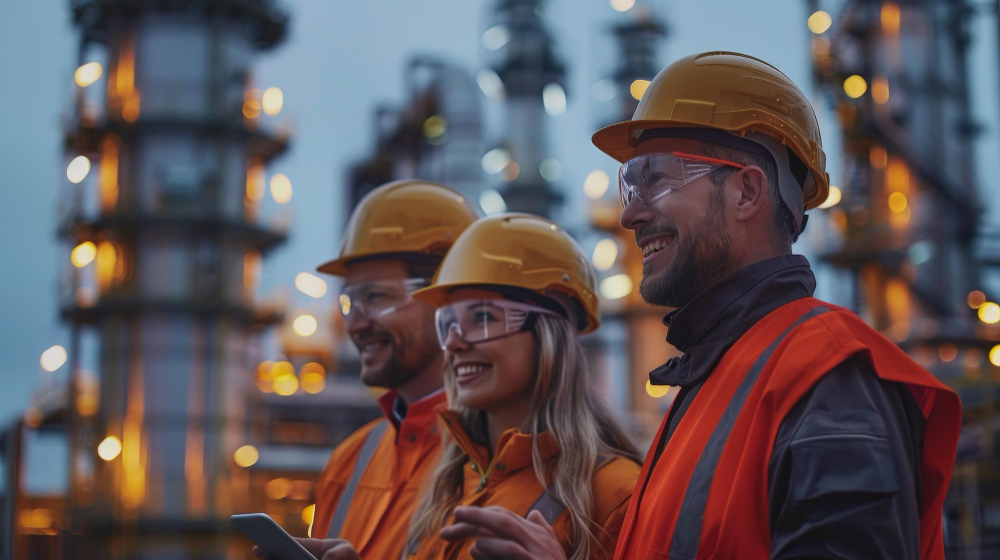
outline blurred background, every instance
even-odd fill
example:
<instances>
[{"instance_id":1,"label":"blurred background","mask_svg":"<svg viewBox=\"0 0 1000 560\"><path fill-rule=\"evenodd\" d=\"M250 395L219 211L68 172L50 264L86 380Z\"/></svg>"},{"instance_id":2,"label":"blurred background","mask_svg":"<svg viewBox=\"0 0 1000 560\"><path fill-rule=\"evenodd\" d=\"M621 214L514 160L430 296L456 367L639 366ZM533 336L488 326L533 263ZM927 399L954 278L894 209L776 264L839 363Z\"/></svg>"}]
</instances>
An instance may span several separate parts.
<instances>
[{"instance_id":1,"label":"blurred background","mask_svg":"<svg viewBox=\"0 0 1000 560\"><path fill-rule=\"evenodd\" d=\"M665 391L647 384L647 372L677 352L664 343L663 311L645 306L637 296L640 254L620 226L614 162L589 143L594 130L630 116L654 73L677 58L704 50L736 50L764 59L786 72L810 97L821 121L833 192L794 249L811 258L819 280L818 297L852 308L962 395L966 418L945 517L949 559L1000 557L1000 384L1000 24L996 0L787 0L767 3L714 0L366 0L72 0L6 3L0 23L0 76L4 77L0 159L6 181L0 226L6 272L0 275L0 559L248 558L249 542L235 536L227 518L233 512L266 511L294 535L306 535L313 510L313 482L335 444L378 413L374 392L360 385L355 351L343 332L338 282L314 275L315 266L336 255L344 222L358 198L385 181L415 177L443 182L461 191L487 214L519 209L549 216L566 227L592 256L599 276L604 326L586 340L602 392L638 438L647 443L666 408Z\"/></svg>"}]
</instances>

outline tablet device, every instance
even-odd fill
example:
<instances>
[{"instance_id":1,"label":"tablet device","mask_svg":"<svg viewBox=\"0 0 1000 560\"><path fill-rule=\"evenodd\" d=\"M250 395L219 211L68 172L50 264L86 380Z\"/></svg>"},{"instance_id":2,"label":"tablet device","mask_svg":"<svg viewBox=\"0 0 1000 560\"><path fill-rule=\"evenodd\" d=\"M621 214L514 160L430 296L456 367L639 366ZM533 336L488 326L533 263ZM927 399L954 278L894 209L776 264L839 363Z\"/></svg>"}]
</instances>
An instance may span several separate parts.
<instances>
[{"instance_id":1,"label":"tablet device","mask_svg":"<svg viewBox=\"0 0 1000 560\"><path fill-rule=\"evenodd\" d=\"M316 558L297 542L272 519L265 513L251 513L249 514L239 514L231 516L231 522L244 534L267 554L272 557L279 560L316 560Z\"/></svg>"}]
</instances>

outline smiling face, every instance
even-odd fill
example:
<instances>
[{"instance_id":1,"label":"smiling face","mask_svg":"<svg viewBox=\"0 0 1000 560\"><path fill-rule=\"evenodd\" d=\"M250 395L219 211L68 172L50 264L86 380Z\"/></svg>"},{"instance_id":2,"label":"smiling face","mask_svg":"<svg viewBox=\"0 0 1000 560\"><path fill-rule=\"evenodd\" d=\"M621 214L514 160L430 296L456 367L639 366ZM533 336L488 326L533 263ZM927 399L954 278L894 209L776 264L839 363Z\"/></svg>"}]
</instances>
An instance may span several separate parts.
<instances>
[{"instance_id":1,"label":"smiling face","mask_svg":"<svg viewBox=\"0 0 1000 560\"><path fill-rule=\"evenodd\" d=\"M445 358L448 369L446 375L452 376L455 386L456 404L469 408L490 411L515 408L520 409L530 406L535 384L538 349L538 344L532 331L521 331L504 337L471 344L463 339L453 330L445 341ZM483 298L483 290L456 290L452 295L453 300L460 300L466 297ZM485 315L501 312L485 303L476 311Z\"/></svg>"},{"instance_id":2,"label":"smiling face","mask_svg":"<svg viewBox=\"0 0 1000 560\"><path fill-rule=\"evenodd\" d=\"M441 356L441 350L435 334L433 317L434 309L426 304L411 300L400 305L392 312L377 318L372 318L361 312L352 313L345 319L348 334L359 351L361 366L361 381L367 385L388 388L397 388L412 380L432 366ZM404 281L409 275L408 264L400 260L379 259L356 262L348 265L345 277L345 288L386 280Z\"/></svg>"},{"instance_id":3,"label":"smiling face","mask_svg":"<svg viewBox=\"0 0 1000 560\"><path fill-rule=\"evenodd\" d=\"M706 175L695 180L647 205L635 198L622 213L621 225L634 232L637 244L643 253L643 278L639 286L640 294L648 303L672 307L681 307L703 289L729 274L733 256L733 242L726 216L726 207L722 189L713 184L710 176ZM668 150L703 155L705 143L698 141L683 139L664 139Z\"/></svg>"}]
</instances>

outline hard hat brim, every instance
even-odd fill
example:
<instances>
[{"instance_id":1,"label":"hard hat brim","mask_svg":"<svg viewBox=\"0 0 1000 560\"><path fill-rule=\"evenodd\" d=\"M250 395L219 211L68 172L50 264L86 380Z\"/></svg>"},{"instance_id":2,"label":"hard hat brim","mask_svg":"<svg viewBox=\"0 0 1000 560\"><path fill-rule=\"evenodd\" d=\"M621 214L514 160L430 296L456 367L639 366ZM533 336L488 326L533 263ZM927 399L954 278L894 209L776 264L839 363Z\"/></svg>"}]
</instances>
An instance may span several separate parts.
<instances>
[{"instance_id":1,"label":"hard hat brim","mask_svg":"<svg viewBox=\"0 0 1000 560\"><path fill-rule=\"evenodd\" d=\"M669 126L675 123L659 121L625 121L603 127L592 136L592 142L597 148L617 161L622 164L629 159L635 148L634 142L630 141L633 131L639 128L646 128L650 125Z\"/></svg>"},{"instance_id":2,"label":"hard hat brim","mask_svg":"<svg viewBox=\"0 0 1000 560\"><path fill-rule=\"evenodd\" d=\"M335 259L319 265L316 269L318 272L332 275L342 277L346 275L346 263L348 259Z\"/></svg>"},{"instance_id":3,"label":"hard hat brim","mask_svg":"<svg viewBox=\"0 0 1000 560\"><path fill-rule=\"evenodd\" d=\"M452 303L451 292L464 288L472 288L488 290L494 287L498 292L513 287L505 284L493 284L473 283L455 282L457 283L438 284L423 288L413 293L412 297L416 300L436 308L442 307Z\"/></svg>"}]
</instances>

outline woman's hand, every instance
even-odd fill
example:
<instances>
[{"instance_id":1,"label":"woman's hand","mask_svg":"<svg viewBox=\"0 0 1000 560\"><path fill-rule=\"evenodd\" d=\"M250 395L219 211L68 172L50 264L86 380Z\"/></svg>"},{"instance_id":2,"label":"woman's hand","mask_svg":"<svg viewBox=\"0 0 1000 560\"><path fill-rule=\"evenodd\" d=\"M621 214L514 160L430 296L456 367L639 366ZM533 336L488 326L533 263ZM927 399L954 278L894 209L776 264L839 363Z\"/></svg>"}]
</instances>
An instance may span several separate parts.
<instances>
[{"instance_id":1,"label":"woman's hand","mask_svg":"<svg viewBox=\"0 0 1000 560\"><path fill-rule=\"evenodd\" d=\"M553 530L538 511L532 511L525 519L502 507L492 506L483 508L482 507L457 507L455 511L456 523L441 530L441 537L450 541L479 537L471 551L472 557L476 560L566 560L565 553Z\"/></svg>"}]
</instances>

